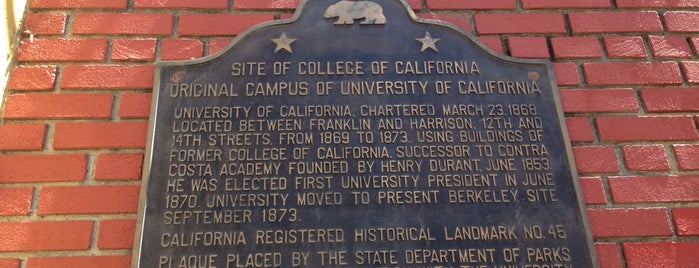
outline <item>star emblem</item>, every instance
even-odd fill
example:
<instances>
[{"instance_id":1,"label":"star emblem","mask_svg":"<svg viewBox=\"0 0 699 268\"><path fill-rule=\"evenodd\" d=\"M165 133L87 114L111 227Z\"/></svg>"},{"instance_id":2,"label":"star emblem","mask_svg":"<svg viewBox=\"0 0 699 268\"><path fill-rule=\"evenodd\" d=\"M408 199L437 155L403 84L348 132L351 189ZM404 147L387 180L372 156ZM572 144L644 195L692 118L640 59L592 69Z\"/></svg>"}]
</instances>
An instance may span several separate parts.
<instances>
[{"instance_id":1,"label":"star emblem","mask_svg":"<svg viewBox=\"0 0 699 268\"><path fill-rule=\"evenodd\" d=\"M433 38L429 32L426 32L425 37L421 38L415 38L418 42L422 43L421 52L423 52L429 48L433 49L434 51L438 52L436 45L437 42L440 41L440 38Z\"/></svg>"},{"instance_id":2,"label":"star emblem","mask_svg":"<svg viewBox=\"0 0 699 268\"><path fill-rule=\"evenodd\" d=\"M275 53L283 49L284 50L289 51L287 52L292 53L291 44L292 43L298 39L296 39L288 38L286 34L287 33L282 33L279 38L271 39L274 44L275 42L276 47L274 51Z\"/></svg>"}]
</instances>

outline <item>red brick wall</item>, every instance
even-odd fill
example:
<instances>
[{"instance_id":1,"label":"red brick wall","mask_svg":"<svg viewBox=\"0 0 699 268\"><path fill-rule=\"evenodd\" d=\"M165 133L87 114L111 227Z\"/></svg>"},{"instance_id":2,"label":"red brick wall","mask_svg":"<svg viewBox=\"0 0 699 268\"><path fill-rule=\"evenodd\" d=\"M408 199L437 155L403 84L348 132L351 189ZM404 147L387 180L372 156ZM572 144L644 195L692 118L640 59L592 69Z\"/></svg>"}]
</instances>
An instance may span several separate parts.
<instances>
[{"instance_id":1,"label":"red brick wall","mask_svg":"<svg viewBox=\"0 0 699 268\"><path fill-rule=\"evenodd\" d=\"M31 0L24 24L24 37L17 53L18 63L13 67L0 117L0 268L75 267L129 267L139 195L141 166L145 143L155 61L201 57L221 49L234 36L255 23L289 17L299 1L234 0ZM699 0L410 0L412 6L421 17L447 20L473 33L495 51L522 58L547 58L553 61L601 267L699 267L699 116Z\"/></svg>"}]
</instances>

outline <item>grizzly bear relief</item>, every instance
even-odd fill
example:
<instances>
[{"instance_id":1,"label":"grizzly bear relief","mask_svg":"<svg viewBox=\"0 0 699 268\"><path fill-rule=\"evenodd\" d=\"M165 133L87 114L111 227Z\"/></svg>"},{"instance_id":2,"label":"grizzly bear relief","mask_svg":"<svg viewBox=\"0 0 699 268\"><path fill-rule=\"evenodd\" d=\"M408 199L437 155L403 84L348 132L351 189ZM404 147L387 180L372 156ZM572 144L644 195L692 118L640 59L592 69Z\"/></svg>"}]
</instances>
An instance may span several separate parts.
<instances>
[{"instance_id":1,"label":"grizzly bear relief","mask_svg":"<svg viewBox=\"0 0 699 268\"><path fill-rule=\"evenodd\" d=\"M385 24L386 20L381 6L374 2L366 1L357 1L343 0L328 7L325 11L324 18L330 18L339 17L335 24L354 24L354 19L364 19L359 24Z\"/></svg>"}]
</instances>

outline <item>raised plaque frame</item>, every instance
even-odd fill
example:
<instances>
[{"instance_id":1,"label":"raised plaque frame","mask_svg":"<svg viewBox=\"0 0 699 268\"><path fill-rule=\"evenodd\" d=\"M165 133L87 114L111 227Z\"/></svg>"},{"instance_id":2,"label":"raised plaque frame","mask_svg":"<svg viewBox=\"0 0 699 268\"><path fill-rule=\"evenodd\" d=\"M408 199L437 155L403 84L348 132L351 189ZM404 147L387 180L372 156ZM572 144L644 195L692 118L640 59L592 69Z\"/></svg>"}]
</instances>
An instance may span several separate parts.
<instances>
[{"instance_id":1,"label":"raised plaque frame","mask_svg":"<svg viewBox=\"0 0 699 268\"><path fill-rule=\"evenodd\" d=\"M406 16L417 25L441 27L448 31L452 31L463 37L463 42L469 42L485 53L484 57L490 57L497 61L510 64L532 66L542 66L545 70L543 75L549 79L546 86L551 88L552 100L556 114L551 116L556 118L560 132L560 137L564 144L564 156L560 156L567 165L575 197L577 210L584 241L579 241L584 245L591 267L597 267L595 254L590 230L585 212L585 207L580 189L567 130L565 124L565 118L561 107L560 98L550 62L546 60L528 59L519 59L499 54L488 48L471 34L451 24L441 21L418 18L413 11L404 0L376 0L383 3L388 2L397 3L402 6ZM214 54L193 60L164 62L157 62L154 83L153 100L151 106L151 112L147 145L143 167L143 184L140 197L141 201L139 208L132 266L138 268L145 251L149 249L142 247L144 234L150 231L145 229L147 200L149 196L148 188L152 165L155 157L153 149L158 139L155 132L159 119L162 115L158 113L159 103L163 78L161 76L164 70L175 68L201 65L223 57L230 50L257 32L280 26L293 25L297 22L309 3L313 2L320 5L322 1L310 0L302 0L292 18L268 22L253 26L234 38L225 48ZM421 52L430 52L430 48L423 48ZM428 32L424 38L431 38ZM355 27L351 26L336 26L339 27ZM337 19L339 24L342 19Z\"/></svg>"}]
</instances>

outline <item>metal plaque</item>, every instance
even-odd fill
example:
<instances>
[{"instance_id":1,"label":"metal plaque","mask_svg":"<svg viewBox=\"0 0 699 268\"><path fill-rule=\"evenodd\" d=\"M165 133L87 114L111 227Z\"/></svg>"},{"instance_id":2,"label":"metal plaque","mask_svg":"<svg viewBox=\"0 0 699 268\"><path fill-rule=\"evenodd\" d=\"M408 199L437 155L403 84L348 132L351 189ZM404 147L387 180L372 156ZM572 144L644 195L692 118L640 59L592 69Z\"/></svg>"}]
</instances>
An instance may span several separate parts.
<instances>
[{"instance_id":1,"label":"metal plaque","mask_svg":"<svg viewBox=\"0 0 699 268\"><path fill-rule=\"evenodd\" d=\"M548 61L515 59L493 53L468 33L442 22L418 19L405 2L397 0L340 1L308 0L301 3L292 19L258 25L237 37L224 51L200 60L160 63L156 76L139 222L133 262L136 267L174 268L313 267L410 267L511 268L597 267L578 186L556 86Z\"/></svg>"}]
</instances>

